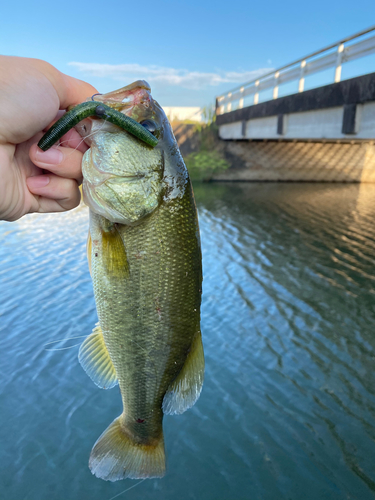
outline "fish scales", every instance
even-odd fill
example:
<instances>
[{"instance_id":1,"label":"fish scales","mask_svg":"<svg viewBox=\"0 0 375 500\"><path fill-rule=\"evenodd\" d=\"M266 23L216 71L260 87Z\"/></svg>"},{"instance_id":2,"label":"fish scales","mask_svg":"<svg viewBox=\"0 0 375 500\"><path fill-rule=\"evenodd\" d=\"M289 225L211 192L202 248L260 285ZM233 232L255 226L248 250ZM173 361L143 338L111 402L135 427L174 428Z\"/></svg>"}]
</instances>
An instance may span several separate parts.
<instances>
[{"instance_id":1,"label":"fish scales","mask_svg":"<svg viewBox=\"0 0 375 500\"><path fill-rule=\"evenodd\" d=\"M184 199L185 203L163 204L137 226L117 226L124 244L129 268L129 277L125 280L116 277L108 278L100 261L101 251L93 248L92 253L98 253L99 259L92 255L92 267L94 290L97 297L98 314L105 342L116 369L126 414L126 426L141 442L149 437L159 436L161 432L161 412L162 400L169 385L182 368L194 336L199 331L200 313L200 285L201 281L200 252L196 235L198 229L196 215L192 207L190 190L188 185ZM143 419L142 426L136 423L137 419ZM106 286L107 279L111 279L111 286Z\"/></svg>"},{"instance_id":2,"label":"fish scales","mask_svg":"<svg viewBox=\"0 0 375 500\"><path fill-rule=\"evenodd\" d=\"M140 81L127 87L99 97L102 102L132 117L158 138L158 145L153 149L133 136L108 123L100 124L96 118L86 119L76 127L91 148L85 153L82 164L84 198L90 209L90 225L88 243L88 255L99 322L80 348L79 359L86 372L100 388L110 388L119 384L124 410L101 435L92 449L89 465L93 474L102 479L113 481L126 478L162 477L166 471L163 432L163 414L180 414L193 405L199 397L203 383L204 359L200 328L200 311L202 284L201 253L197 215L191 183L168 121L162 109L151 97L148 83Z\"/></svg>"}]
</instances>

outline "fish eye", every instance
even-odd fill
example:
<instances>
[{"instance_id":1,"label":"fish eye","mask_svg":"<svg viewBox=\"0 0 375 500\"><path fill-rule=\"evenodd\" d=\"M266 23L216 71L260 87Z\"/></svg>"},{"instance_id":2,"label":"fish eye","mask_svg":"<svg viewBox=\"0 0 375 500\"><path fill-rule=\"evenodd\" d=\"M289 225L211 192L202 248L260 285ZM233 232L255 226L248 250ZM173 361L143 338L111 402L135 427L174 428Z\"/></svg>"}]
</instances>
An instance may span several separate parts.
<instances>
[{"instance_id":1,"label":"fish eye","mask_svg":"<svg viewBox=\"0 0 375 500\"><path fill-rule=\"evenodd\" d=\"M158 128L155 122L151 120L145 120L139 123L151 133L151 134L155 135L157 131Z\"/></svg>"}]
</instances>

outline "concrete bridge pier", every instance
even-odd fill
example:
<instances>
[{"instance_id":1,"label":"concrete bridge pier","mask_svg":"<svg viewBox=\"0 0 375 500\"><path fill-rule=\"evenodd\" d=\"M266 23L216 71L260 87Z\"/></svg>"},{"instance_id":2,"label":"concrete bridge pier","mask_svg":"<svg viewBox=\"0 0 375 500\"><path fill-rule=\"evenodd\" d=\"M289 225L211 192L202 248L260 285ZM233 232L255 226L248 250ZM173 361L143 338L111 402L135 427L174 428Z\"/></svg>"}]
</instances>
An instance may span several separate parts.
<instances>
[{"instance_id":1,"label":"concrete bridge pier","mask_svg":"<svg viewBox=\"0 0 375 500\"><path fill-rule=\"evenodd\" d=\"M225 147L226 154L230 159L232 167L214 178L218 180L278 181L375 182L375 73L355 78L280 98L244 108L217 115L216 122L219 127L219 137L226 142Z\"/></svg>"}]
</instances>

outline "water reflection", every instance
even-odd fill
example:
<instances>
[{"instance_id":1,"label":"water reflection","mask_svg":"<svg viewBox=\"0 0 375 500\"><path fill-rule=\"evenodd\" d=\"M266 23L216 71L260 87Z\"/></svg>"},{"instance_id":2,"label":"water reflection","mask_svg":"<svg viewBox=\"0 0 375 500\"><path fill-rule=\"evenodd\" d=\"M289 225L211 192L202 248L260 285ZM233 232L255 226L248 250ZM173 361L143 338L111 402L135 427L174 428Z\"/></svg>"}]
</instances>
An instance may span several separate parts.
<instances>
[{"instance_id":1,"label":"water reflection","mask_svg":"<svg viewBox=\"0 0 375 500\"><path fill-rule=\"evenodd\" d=\"M375 454L374 333L375 185L290 184L237 184L196 185L195 193L200 215L204 263L203 329L207 362L205 387L198 405L182 416L165 418L168 474L163 480L146 481L125 494L123 498L202 499L312 499L373 498L375 487L374 458ZM0 485L5 498L40 500L55 498L106 500L132 485L133 481L109 484L92 477L87 467L88 456L95 439L120 411L117 391L98 391L76 362L77 348L59 352L45 351L44 342L89 333L96 320L91 284L84 253L87 222L86 208L68 214L45 216L31 216L13 224L0 224L1 333L3 342L1 353L1 462Z\"/></svg>"}]
</instances>

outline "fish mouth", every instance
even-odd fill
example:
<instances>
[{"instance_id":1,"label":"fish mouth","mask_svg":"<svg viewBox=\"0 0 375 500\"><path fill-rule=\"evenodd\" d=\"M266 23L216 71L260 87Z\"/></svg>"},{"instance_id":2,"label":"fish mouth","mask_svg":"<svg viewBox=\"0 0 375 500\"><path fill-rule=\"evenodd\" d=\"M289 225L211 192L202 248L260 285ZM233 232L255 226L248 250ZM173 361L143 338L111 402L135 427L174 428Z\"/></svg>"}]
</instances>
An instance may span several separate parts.
<instances>
[{"instance_id":1,"label":"fish mouth","mask_svg":"<svg viewBox=\"0 0 375 500\"><path fill-rule=\"evenodd\" d=\"M130 84L117 90L112 91L104 94L95 94L86 100L86 102L92 101L99 104L103 104L131 118L140 124L147 119L160 122L160 130L153 134L157 140L161 140L160 133L163 113L157 102L152 98L150 85L145 80L138 80ZM83 139L86 145L91 146L94 135L100 131L113 131L115 126L106 119L105 115L101 116L94 115L87 118L75 125L75 129ZM140 141L136 136L131 139ZM124 134L131 135L129 132L123 131Z\"/></svg>"},{"instance_id":2,"label":"fish mouth","mask_svg":"<svg viewBox=\"0 0 375 500\"><path fill-rule=\"evenodd\" d=\"M155 102L151 95L151 87L145 80L139 80L119 89L105 94L95 94L90 98L85 101L93 101L104 104L134 119L135 121L140 122L144 113L149 114L153 107ZM82 121L75 126L76 129L88 146L91 146L92 138L92 132L87 135L87 131L91 132L106 129L99 117L93 116Z\"/></svg>"},{"instance_id":3,"label":"fish mouth","mask_svg":"<svg viewBox=\"0 0 375 500\"><path fill-rule=\"evenodd\" d=\"M131 109L138 105L144 105L146 108L150 106L152 102L151 91L150 85L144 80L139 80L122 88L105 94L95 94L91 99L98 102L101 102L121 112L130 116L131 116Z\"/></svg>"}]
</instances>

